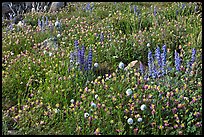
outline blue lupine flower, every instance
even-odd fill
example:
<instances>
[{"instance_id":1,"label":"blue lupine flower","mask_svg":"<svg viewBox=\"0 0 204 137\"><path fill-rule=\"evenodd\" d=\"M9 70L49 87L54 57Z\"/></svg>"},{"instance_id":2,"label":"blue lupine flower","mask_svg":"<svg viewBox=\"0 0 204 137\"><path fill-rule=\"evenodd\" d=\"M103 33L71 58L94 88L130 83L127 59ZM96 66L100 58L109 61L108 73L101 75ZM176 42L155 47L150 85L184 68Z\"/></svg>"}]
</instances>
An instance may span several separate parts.
<instances>
[{"instance_id":1,"label":"blue lupine flower","mask_svg":"<svg viewBox=\"0 0 204 137\"><path fill-rule=\"evenodd\" d=\"M86 9L87 11L90 10L90 4L89 2L86 6Z\"/></svg>"},{"instance_id":2,"label":"blue lupine flower","mask_svg":"<svg viewBox=\"0 0 204 137\"><path fill-rule=\"evenodd\" d=\"M136 14L137 10L137 6L134 5L134 14Z\"/></svg>"},{"instance_id":3,"label":"blue lupine flower","mask_svg":"<svg viewBox=\"0 0 204 137\"><path fill-rule=\"evenodd\" d=\"M78 47L78 51L77 54L78 52L77 57L77 61L80 65L81 63L81 51Z\"/></svg>"},{"instance_id":4,"label":"blue lupine flower","mask_svg":"<svg viewBox=\"0 0 204 137\"><path fill-rule=\"evenodd\" d=\"M74 55L71 51L70 56L70 62L74 62Z\"/></svg>"},{"instance_id":5,"label":"blue lupine flower","mask_svg":"<svg viewBox=\"0 0 204 137\"><path fill-rule=\"evenodd\" d=\"M91 47L90 47L88 55L88 63L87 61L88 66L88 70L90 70L92 66L92 51Z\"/></svg>"},{"instance_id":6,"label":"blue lupine flower","mask_svg":"<svg viewBox=\"0 0 204 137\"><path fill-rule=\"evenodd\" d=\"M192 52L191 65L194 63L195 59L196 51L194 47L192 50Z\"/></svg>"},{"instance_id":7,"label":"blue lupine flower","mask_svg":"<svg viewBox=\"0 0 204 137\"><path fill-rule=\"evenodd\" d=\"M144 73L144 68L141 62L140 63L140 71L143 76Z\"/></svg>"},{"instance_id":8,"label":"blue lupine flower","mask_svg":"<svg viewBox=\"0 0 204 137\"><path fill-rule=\"evenodd\" d=\"M9 20L11 21L13 19L12 14L9 14Z\"/></svg>"},{"instance_id":9,"label":"blue lupine flower","mask_svg":"<svg viewBox=\"0 0 204 137\"><path fill-rule=\"evenodd\" d=\"M46 22L45 23L47 27L48 25L48 17L46 15Z\"/></svg>"},{"instance_id":10,"label":"blue lupine flower","mask_svg":"<svg viewBox=\"0 0 204 137\"><path fill-rule=\"evenodd\" d=\"M78 40L75 40L74 43L75 49L78 50L78 44L79 46Z\"/></svg>"},{"instance_id":11,"label":"blue lupine flower","mask_svg":"<svg viewBox=\"0 0 204 137\"><path fill-rule=\"evenodd\" d=\"M150 78L152 75L152 62L153 60L152 53L149 49L148 56L148 62L149 74Z\"/></svg>"},{"instance_id":12,"label":"blue lupine flower","mask_svg":"<svg viewBox=\"0 0 204 137\"><path fill-rule=\"evenodd\" d=\"M45 25L43 24L45 24L44 21L44 16L42 18L41 25L41 29L42 31Z\"/></svg>"},{"instance_id":13,"label":"blue lupine flower","mask_svg":"<svg viewBox=\"0 0 204 137\"><path fill-rule=\"evenodd\" d=\"M185 4L183 2L182 7L182 11L185 7Z\"/></svg>"},{"instance_id":14,"label":"blue lupine flower","mask_svg":"<svg viewBox=\"0 0 204 137\"><path fill-rule=\"evenodd\" d=\"M156 79L155 78L157 77L157 73L158 73L156 68L156 64L155 66L154 61L152 61L152 78Z\"/></svg>"},{"instance_id":15,"label":"blue lupine flower","mask_svg":"<svg viewBox=\"0 0 204 137\"><path fill-rule=\"evenodd\" d=\"M38 20L38 25L40 29L41 27L41 22L39 18Z\"/></svg>"},{"instance_id":16,"label":"blue lupine flower","mask_svg":"<svg viewBox=\"0 0 204 137\"><path fill-rule=\"evenodd\" d=\"M13 25L12 22L9 26L9 30L13 30Z\"/></svg>"},{"instance_id":17,"label":"blue lupine flower","mask_svg":"<svg viewBox=\"0 0 204 137\"><path fill-rule=\"evenodd\" d=\"M175 66L177 71L180 71L180 60L181 62L179 55L175 49Z\"/></svg>"},{"instance_id":18,"label":"blue lupine flower","mask_svg":"<svg viewBox=\"0 0 204 137\"><path fill-rule=\"evenodd\" d=\"M154 16L156 16L157 10L155 6L154 9Z\"/></svg>"},{"instance_id":19,"label":"blue lupine flower","mask_svg":"<svg viewBox=\"0 0 204 137\"><path fill-rule=\"evenodd\" d=\"M86 72L88 69L88 61L86 59L84 63L85 64L84 69ZM87 57L88 56L84 57L87 58Z\"/></svg>"},{"instance_id":20,"label":"blue lupine flower","mask_svg":"<svg viewBox=\"0 0 204 137\"><path fill-rule=\"evenodd\" d=\"M158 46L155 51L155 56L157 60L159 68L160 69L162 65L161 58L161 54L160 56L161 52L160 54L160 48Z\"/></svg>"},{"instance_id":21,"label":"blue lupine flower","mask_svg":"<svg viewBox=\"0 0 204 137\"><path fill-rule=\"evenodd\" d=\"M104 40L104 36L102 32L100 35L100 41L103 42Z\"/></svg>"},{"instance_id":22,"label":"blue lupine flower","mask_svg":"<svg viewBox=\"0 0 204 137\"><path fill-rule=\"evenodd\" d=\"M178 10L176 10L176 17L178 14Z\"/></svg>"},{"instance_id":23,"label":"blue lupine flower","mask_svg":"<svg viewBox=\"0 0 204 137\"><path fill-rule=\"evenodd\" d=\"M85 49L84 44L81 49L81 55L80 59L82 67L84 65L84 61Z\"/></svg>"}]
</instances>

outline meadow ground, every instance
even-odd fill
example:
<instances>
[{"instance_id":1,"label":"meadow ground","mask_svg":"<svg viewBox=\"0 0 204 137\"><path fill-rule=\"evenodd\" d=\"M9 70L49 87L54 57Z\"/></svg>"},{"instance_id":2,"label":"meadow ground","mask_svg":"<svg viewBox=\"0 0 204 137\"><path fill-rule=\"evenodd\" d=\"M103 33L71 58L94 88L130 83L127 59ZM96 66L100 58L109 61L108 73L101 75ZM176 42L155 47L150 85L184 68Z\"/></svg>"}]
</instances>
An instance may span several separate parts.
<instances>
[{"instance_id":1,"label":"meadow ground","mask_svg":"<svg viewBox=\"0 0 204 137\"><path fill-rule=\"evenodd\" d=\"M195 3L170 2L166 3L148 2L120 2L114 3L92 2L90 3L69 3L67 7L56 13L29 13L24 15L24 21L16 25L5 19L2 20L2 134L19 134L94 135L137 135L141 134L150 135L175 135L202 134L202 29L202 15L201 7ZM133 68L124 69L130 62L135 60L139 61Z\"/></svg>"}]
</instances>

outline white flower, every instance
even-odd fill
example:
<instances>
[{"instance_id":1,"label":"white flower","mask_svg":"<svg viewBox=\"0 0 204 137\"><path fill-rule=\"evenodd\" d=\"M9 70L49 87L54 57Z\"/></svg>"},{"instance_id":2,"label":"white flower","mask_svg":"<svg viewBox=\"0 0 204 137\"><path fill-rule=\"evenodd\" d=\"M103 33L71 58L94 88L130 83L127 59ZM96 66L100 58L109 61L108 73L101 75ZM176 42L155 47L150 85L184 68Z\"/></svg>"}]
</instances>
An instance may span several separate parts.
<instances>
[{"instance_id":1,"label":"white flower","mask_svg":"<svg viewBox=\"0 0 204 137\"><path fill-rule=\"evenodd\" d=\"M100 65L98 63L94 63L94 67L96 68Z\"/></svg>"},{"instance_id":2,"label":"white flower","mask_svg":"<svg viewBox=\"0 0 204 137\"><path fill-rule=\"evenodd\" d=\"M14 54L11 50L11 53L10 53L13 57Z\"/></svg>"},{"instance_id":3,"label":"white flower","mask_svg":"<svg viewBox=\"0 0 204 137\"><path fill-rule=\"evenodd\" d=\"M140 108L142 111L146 109L146 105L144 104L143 105L142 104Z\"/></svg>"},{"instance_id":4,"label":"white flower","mask_svg":"<svg viewBox=\"0 0 204 137\"><path fill-rule=\"evenodd\" d=\"M49 56L52 56L52 54L53 53L49 52Z\"/></svg>"},{"instance_id":5,"label":"white flower","mask_svg":"<svg viewBox=\"0 0 204 137\"><path fill-rule=\"evenodd\" d=\"M57 35L58 39L61 35L59 34Z\"/></svg>"},{"instance_id":6,"label":"white flower","mask_svg":"<svg viewBox=\"0 0 204 137\"><path fill-rule=\"evenodd\" d=\"M147 47L150 47L150 44L148 42Z\"/></svg>"},{"instance_id":7,"label":"white flower","mask_svg":"<svg viewBox=\"0 0 204 137\"><path fill-rule=\"evenodd\" d=\"M122 62L119 63L119 68L122 69L124 69L124 63Z\"/></svg>"},{"instance_id":8,"label":"white flower","mask_svg":"<svg viewBox=\"0 0 204 137\"><path fill-rule=\"evenodd\" d=\"M132 90L131 89L127 89L126 93L127 95L128 96L132 94Z\"/></svg>"},{"instance_id":9,"label":"white flower","mask_svg":"<svg viewBox=\"0 0 204 137\"><path fill-rule=\"evenodd\" d=\"M99 98L98 97L97 93L95 96L95 99Z\"/></svg>"},{"instance_id":10,"label":"white flower","mask_svg":"<svg viewBox=\"0 0 204 137\"><path fill-rule=\"evenodd\" d=\"M43 53L46 54L46 50L44 50Z\"/></svg>"},{"instance_id":11,"label":"white flower","mask_svg":"<svg viewBox=\"0 0 204 137\"><path fill-rule=\"evenodd\" d=\"M74 103L74 99L71 99L70 102L73 103Z\"/></svg>"},{"instance_id":12,"label":"white flower","mask_svg":"<svg viewBox=\"0 0 204 137\"><path fill-rule=\"evenodd\" d=\"M85 112L87 113L84 113L84 117L87 118L89 117L89 113Z\"/></svg>"},{"instance_id":13,"label":"white flower","mask_svg":"<svg viewBox=\"0 0 204 137\"><path fill-rule=\"evenodd\" d=\"M91 107L96 108L96 104L92 102L91 105Z\"/></svg>"},{"instance_id":14,"label":"white flower","mask_svg":"<svg viewBox=\"0 0 204 137\"><path fill-rule=\"evenodd\" d=\"M138 120L138 122L142 122L142 118L138 118L137 122Z\"/></svg>"},{"instance_id":15,"label":"white flower","mask_svg":"<svg viewBox=\"0 0 204 137\"><path fill-rule=\"evenodd\" d=\"M55 110L54 108L55 113L59 113L60 111L60 110L56 108Z\"/></svg>"},{"instance_id":16,"label":"white flower","mask_svg":"<svg viewBox=\"0 0 204 137\"><path fill-rule=\"evenodd\" d=\"M131 118L130 117L127 121L129 125L133 124L133 119Z\"/></svg>"}]
</instances>

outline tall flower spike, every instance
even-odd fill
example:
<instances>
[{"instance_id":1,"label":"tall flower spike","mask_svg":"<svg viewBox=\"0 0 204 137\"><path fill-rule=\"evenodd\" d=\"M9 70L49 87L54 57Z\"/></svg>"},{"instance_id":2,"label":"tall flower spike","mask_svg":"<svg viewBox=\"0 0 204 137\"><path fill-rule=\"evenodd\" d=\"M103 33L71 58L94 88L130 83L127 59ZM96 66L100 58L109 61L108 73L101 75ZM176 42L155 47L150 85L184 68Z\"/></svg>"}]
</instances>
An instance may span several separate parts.
<instances>
[{"instance_id":1,"label":"tall flower spike","mask_svg":"<svg viewBox=\"0 0 204 137\"><path fill-rule=\"evenodd\" d=\"M47 27L48 25L48 17L46 15L46 22L45 23Z\"/></svg>"},{"instance_id":2,"label":"tall flower spike","mask_svg":"<svg viewBox=\"0 0 204 137\"><path fill-rule=\"evenodd\" d=\"M137 12L137 6L134 5L134 14L138 13Z\"/></svg>"},{"instance_id":3,"label":"tall flower spike","mask_svg":"<svg viewBox=\"0 0 204 137\"><path fill-rule=\"evenodd\" d=\"M155 78L157 77L157 73L156 64L155 66L153 59L152 61L152 70L153 74L152 72L152 78L156 79Z\"/></svg>"},{"instance_id":4,"label":"tall flower spike","mask_svg":"<svg viewBox=\"0 0 204 137\"><path fill-rule=\"evenodd\" d=\"M161 55L162 63L162 69L161 67L162 71L162 76L166 74L166 67L165 69L166 65L166 55L167 53L166 46L165 44L162 48L163 52Z\"/></svg>"},{"instance_id":5,"label":"tall flower spike","mask_svg":"<svg viewBox=\"0 0 204 137\"><path fill-rule=\"evenodd\" d=\"M154 16L156 16L157 10L155 6L154 9Z\"/></svg>"},{"instance_id":6,"label":"tall flower spike","mask_svg":"<svg viewBox=\"0 0 204 137\"><path fill-rule=\"evenodd\" d=\"M180 71L180 59L179 55L175 49L175 66L177 71Z\"/></svg>"},{"instance_id":7,"label":"tall flower spike","mask_svg":"<svg viewBox=\"0 0 204 137\"><path fill-rule=\"evenodd\" d=\"M41 28L41 22L39 18L38 21L38 27Z\"/></svg>"},{"instance_id":8,"label":"tall flower spike","mask_svg":"<svg viewBox=\"0 0 204 137\"><path fill-rule=\"evenodd\" d=\"M149 49L148 56L148 63L149 73L149 77L153 76L152 75L152 58L153 60L152 56L152 53Z\"/></svg>"},{"instance_id":9,"label":"tall flower spike","mask_svg":"<svg viewBox=\"0 0 204 137\"><path fill-rule=\"evenodd\" d=\"M104 36L102 32L100 35L100 41L103 42L104 40Z\"/></svg>"},{"instance_id":10,"label":"tall flower spike","mask_svg":"<svg viewBox=\"0 0 204 137\"><path fill-rule=\"evenodd\" d=\"M92 50L90 46L88 57L88 70L90 70L92 66Z\"/></svg>"},{"instance_id":11,"label":"tall flower spike","mask_svg":"<svg viewBox=\"0 0 204 137\"><path fill-rule=\"evenodd\" d=\"M84 61L85 49L84 44L81 49L81 54L80 59L81 63L80 61L81 69L82 69L84 65Z\"/></svg>"},{"instance_id":12,"label":"tall flower spike","mask_svg":"<svg viewBox=\"0 0 204 137\"><path fill-rule=\"evenodd\" d=\"M194 47L192 50L192 52L191 65L194 63L195 59L196 51Z\"/></svg>"},{"instance_id":13,"label":"tall flower spike","mask_svg":"<svg viewBox=\"0 0 204 137\"><path fill-rule=\"evenodd\" d=\"M160 71L162 66L161 57L160 48L158 46L157 49L155 51L155 58L157 59L157 63L159 67L159 69L158 74L159 72Z\"/></svg>"}]
</instances>

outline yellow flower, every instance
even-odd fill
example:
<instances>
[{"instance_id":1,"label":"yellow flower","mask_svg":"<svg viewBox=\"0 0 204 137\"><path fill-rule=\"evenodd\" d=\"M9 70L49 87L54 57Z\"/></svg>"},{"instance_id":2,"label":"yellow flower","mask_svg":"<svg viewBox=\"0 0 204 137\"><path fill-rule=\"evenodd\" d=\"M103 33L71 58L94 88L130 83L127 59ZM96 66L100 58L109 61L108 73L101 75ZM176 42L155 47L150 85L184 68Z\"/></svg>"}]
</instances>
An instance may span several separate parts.
<instances>
[{"instance_id":1,"label":"yellow flower","mask_svg":"<svg viewBox=\"0 0 204 137\"><path fill-rule=\"evenodd\" d=\"M181 126L183 129L185 127L184 123L182 123Z\"/></svg>"},{"instance_id":2,"label":"yellow flower","mask_svg":"<svg viewBox=\"0 0 204 137\"><path fill-rule=\"evenodd\" d=\"M59 103L57 103L56 105L57 109L59 107Z\"/></svg>"},{"instance_id":3,"label":"yellow flower","mask_svg":"<svg viewBox=\"0 0 204 137\"><path fill-rule=\"evenodd\" d=\"M100 132L100 129L98 128L94 131L98 133Z\"/></svg>"},{"instance_id":4,"label":"yellow flower","mask_svg":"<svg viewBox=\"0 0 204 137\"><path fill-rule=\"evenodd\" d=\"M137 98L137 94L136 93L133 95L134 99L136 99Z\"/></svg>"},{"instance_id":5,"label":"yellow flower","mask_svg":"<svg viewBox=\"0 0 204 137\"><path fill-rule=\"evenodd\" d=\"M175 90L177 94L179 91L179 89L177 88Z\"/></svg>"}]
</instances>

